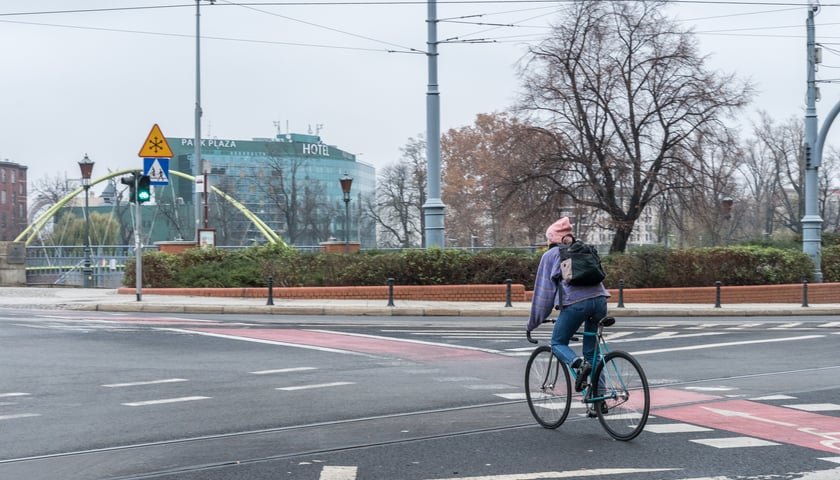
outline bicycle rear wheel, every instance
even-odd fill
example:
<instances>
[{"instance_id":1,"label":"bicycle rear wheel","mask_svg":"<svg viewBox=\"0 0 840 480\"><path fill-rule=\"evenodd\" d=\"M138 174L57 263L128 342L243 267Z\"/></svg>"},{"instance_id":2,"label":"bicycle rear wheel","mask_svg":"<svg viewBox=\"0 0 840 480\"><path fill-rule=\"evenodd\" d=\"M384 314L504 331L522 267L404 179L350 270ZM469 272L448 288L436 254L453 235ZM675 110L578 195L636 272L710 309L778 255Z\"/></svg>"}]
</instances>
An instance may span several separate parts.
<instances>
[{"instance_id":1,"label":"bicycle rear wheel","mask_svg":"<svg viewBox=\"0 0 840 480\"><path fill-rule=\"evenodd\" d=\"M594 375L593 397L609 397L595 402L594 407L600 422L606 431L617 440L628 441L639 435L643 430L648 418L650 406L650 396L648 383L645 374L637 360L628 353L621 351L613 351L606 355L604 362L599 364Z\"/></svg>"},{"instance_id":2,"label":"bicycle rear wheel","mask_svg":"<svg viewBox=\"0 0 840 480\"><path fill-rule=\"evenodd\" d=\"M525 375L525 383L527 403L532 414L539 424L546 428L554 429L560 426L565 420L569 413L571 402L571 385L569 373L565 364L552 353L550 346L540 346L535 349L527 363Z\"/></svg>"}]
</instances>

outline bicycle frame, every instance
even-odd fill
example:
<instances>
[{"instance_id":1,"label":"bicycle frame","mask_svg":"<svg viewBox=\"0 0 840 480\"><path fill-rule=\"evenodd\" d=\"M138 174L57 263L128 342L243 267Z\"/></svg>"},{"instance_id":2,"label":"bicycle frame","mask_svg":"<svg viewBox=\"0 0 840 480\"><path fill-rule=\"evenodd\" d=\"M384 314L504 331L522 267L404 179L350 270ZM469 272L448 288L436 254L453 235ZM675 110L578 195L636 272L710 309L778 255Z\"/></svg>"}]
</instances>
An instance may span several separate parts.
<instances>
[{"instance_id":1,"label":"bicycle frame","mask_svg":"<svg viewBox=\"0 0 840 480\"><path fill-rule=\"evenodd\" d=\"M645 374L638 362L629 353L619 350L611 350L604 336L604 328L615 324L615 318L607 316L599 320L594 331L577 331L570 340L577 342L582 338L589 340L594 338L595 344L590 363L591 369L587 374L587 378L580 378L578 369L571 368L555 354L549 346L538 347L531 355L526 366L525 381L527 403L532 414L543 427L551 429L559 427L566 420L574 393L572 387L579 392L579 400L587 406L586 415L591 418L597 418L608 433L617 440L628 441L639 435L643 430L648 418L650 405L649 388ZM532 343L538 343L528 331L526 337Z\"/></svg>"}]
</instances>

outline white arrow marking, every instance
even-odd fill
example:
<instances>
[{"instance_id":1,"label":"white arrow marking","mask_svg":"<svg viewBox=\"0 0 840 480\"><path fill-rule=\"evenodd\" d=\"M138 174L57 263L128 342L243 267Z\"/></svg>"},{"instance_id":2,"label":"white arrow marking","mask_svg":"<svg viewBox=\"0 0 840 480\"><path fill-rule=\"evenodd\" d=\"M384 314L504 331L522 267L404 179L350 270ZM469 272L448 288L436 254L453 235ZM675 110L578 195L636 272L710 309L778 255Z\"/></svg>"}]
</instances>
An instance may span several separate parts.
<instances>
[{"instance_id":1,"label":"white arrow marking","mask_svg":"<svg viewBox=\"0 0 840 480\"><path fill-rule=\"evenodd\" d=\"M707 407L702 407L703 409L723 416L732 417L738 417L772 424L790 427L795 427L798 425L795 424L767 419L755 416L747 413L735 411L719 409Z\"/></svg>"},{"instance_id":2,"label":"white arrow marking","mask_svg":"<svg viewBox=\"0 0 840 480\"><path fill-rule=\"evenodd\" d=\"M571 471L559 472L540 472L517 474L511 474L468 477L456 477L448 479L438 479L441 480L528 480L551 479L567 478L588 477L595 477L605 475L621 475L637 473L646 473L679 470L666 468L658 469L643 469L621 468L610 468L606 469L595 469Z\"/></svg>"}]
</instances>

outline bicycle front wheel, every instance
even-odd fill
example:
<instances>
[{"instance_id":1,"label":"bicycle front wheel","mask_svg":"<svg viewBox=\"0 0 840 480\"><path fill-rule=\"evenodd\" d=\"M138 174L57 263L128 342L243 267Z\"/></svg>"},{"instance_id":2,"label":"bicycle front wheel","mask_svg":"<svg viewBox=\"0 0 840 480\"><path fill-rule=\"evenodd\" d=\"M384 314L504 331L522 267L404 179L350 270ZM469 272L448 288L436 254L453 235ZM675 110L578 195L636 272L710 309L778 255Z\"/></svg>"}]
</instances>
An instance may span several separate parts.
<instances>
[{"instance_id":1,"label":"bicycle front wheel","mask_svg":"<svg viewBox=\"0 0 840 480\"><path fill-rule=\"evenodd\" d=\"M569 372L564 362L554 355L549 346L540 346L535 349L527 363L525 375L525 383L527 403L532 414L539 424L546 428L554 429L560 426L565 420L568 415L571 404L571 385Z\"/></svg>"},{"instance_id":2,"label":"bicycle front wheel","mask_svg":"<svg viewBox=\"0 0 840 480\"><path fill-rule=\"evenodd\" d=\"M621 351L613 351L606 355L604 361L599 364L594 374L593 396L604 398L595 402L594 407L600 422L606 431L617 440L628 441L639 435L643 430L648 418L650 406L650 396L648 383L645 374L637 360L628 353Z\"/></svg>"}]
</instances>

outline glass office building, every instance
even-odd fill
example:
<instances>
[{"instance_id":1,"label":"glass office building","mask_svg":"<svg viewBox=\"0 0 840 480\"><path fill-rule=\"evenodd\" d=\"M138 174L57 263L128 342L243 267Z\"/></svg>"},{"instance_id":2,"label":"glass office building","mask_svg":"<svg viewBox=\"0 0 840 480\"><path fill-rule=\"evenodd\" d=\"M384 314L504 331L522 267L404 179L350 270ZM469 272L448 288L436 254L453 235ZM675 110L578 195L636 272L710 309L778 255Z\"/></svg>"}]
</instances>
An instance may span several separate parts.
<instances>
[{"instance_id":1,"label":"glass office building","mask_svg":"<svg viewBox=\"0 0 840 480\"><path fill-rule=\"evenodd\" d=\"M364 206L375 196L375 168L357 161L355 155L322 142L320 136L290 133L271 138L259 138L250 140L204 139L201 145L201 164L196 168L194 138L167 137L167 141L173 153L170 163L169 187L155 187L155 202L160 210L159 215L166 217L176 231L170 231L169 240L179 237L191 239L195 228L195 211L199 216L199 227L216 229L216 244L220 246L237 246L264 242L263 236L248 218L223 196L229 196L258 216L288 243L301 247L316 246L325 240L359 242L362 248L376 248L375 228L363 213ZM208 195L199 197L199 209L195 208L194 180L180 176L178 172L191 176L201 171L207 175ZM346 174L353 178L349 204L345 202L339 179ZM350 227L345 230L345 216ZM213 188L225 193L220 196Z\"/></svg>"}]
</instances>

